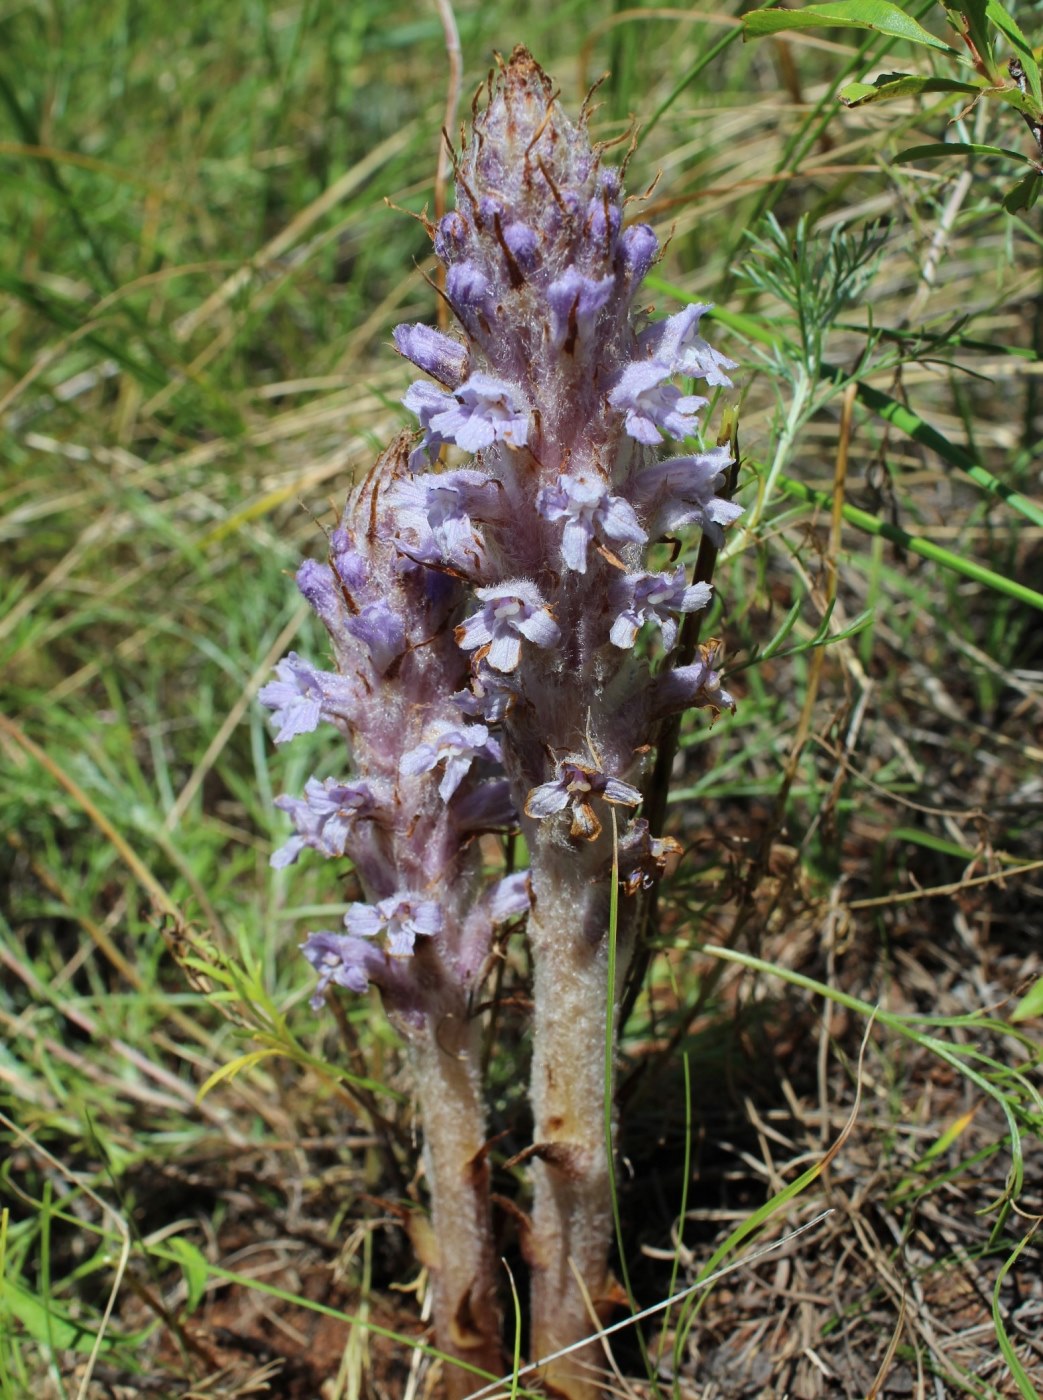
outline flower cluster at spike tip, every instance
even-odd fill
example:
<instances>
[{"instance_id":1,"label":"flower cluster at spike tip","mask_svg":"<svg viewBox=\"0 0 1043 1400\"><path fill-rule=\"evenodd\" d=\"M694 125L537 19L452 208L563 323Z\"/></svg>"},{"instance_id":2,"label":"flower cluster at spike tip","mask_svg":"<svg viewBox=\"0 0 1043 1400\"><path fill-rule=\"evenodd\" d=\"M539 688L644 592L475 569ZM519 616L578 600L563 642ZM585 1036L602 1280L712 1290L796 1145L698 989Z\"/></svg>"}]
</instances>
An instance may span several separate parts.
<instances>
[{"instance_id":1,"label":"flower cluster at spike tip","mask_svg":"<svg viewBox=\"0 0 1043 1400\"><path fill-rule=\"evenodd\" d=\"M418 323L394 331L395 349L425 375L404 394L419 431L400 435L350 495L323 564L309 560L298 570L297 584L329 633L334 668L321 669L290 653L259 697L274 712L280 744L325 723L341 731L350 748L352 777L309 781L303 795L279 798L295 829L272 863L287 866L306 848L350 861L364 896L348 908L343 929L313 931L302 946L319 975L316 1005L332 984L357 993L374 983L407 1040L438 1016L462 1017L486 969L497 926L526 914L537 979L555 918L580 949L595 948L605 931L606 890L614 862L625 894L653 885L677 843L657 838L638 814L641 781L664 719L689 707L730 708L712 640L683 665L671 659L685 615L707 608L712 590L678 565L650 567L649 552L664 536L696 526L716 545L741 510L724 495L732 449L684 450L708 401L679 380L728 388L734 363L708 345L699 328L707 306L694 304L658 320L636 300L660 245L646 222L624 223L623 175L587 137L587 108L575 124L561 111L549 79L526 51L519 48L475 105L472 138L455 163L456 208L430 229L456 326L450 335ZM526 837L530 870L486 878L476 836L520 828ZM542 1053L539 1004L534 1059Z\"/></svg>"}]
</instances>

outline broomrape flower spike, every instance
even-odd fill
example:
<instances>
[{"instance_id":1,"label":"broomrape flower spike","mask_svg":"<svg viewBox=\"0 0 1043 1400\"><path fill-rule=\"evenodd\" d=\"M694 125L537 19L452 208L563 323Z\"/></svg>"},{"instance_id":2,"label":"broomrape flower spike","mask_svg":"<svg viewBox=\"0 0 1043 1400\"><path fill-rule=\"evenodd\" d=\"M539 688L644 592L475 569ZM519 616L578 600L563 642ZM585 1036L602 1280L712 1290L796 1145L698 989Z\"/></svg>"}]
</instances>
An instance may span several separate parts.
<instances>
[{"instance_id":1,"label":"broomrape flower spike","mask_svg":"<svg viewBox=\"0 0 1043 1400\"><path fill-rule=\"evenodd\" d=\"M681 849L638 816L643 778L663 722L694 705L716 713L734 704L721 682L718 642L705 642L690 665L670 664L683 616L708 606L710 585L689 580L681 563L659 572L648 554L664 534L694 528L718 544L741 511L720 493L732 456L723 446L661 460L666 439L698 439L704 399L679 378L728 389L735 364L702 337L703 303L650 323L637 298L660 247L654 230L640 221L624 227L623 173L588 135L589 106L570 121L544 71L519 47L475 99L472 137L456 157L456 207L430 229L456 327L450 334L414 322L396 328L394 348L423 374L403 398L420 430L395 442L353 492L329 543L329 561L303 564L296 581L329 634L336 671L321 671L291 653L260 697L274 711L279 744L328 722L350 745L352 776L309 780L303 796L279 798L295 829L272 859L284 868L305 848L351 863L364 895L345 914L345 932L313 931L302 948L318 977L316 996L376 992L408 1048L424 1130L424 1160L436 1247L423 1250L433 1275L436 1342L447 1357L500 1375L503 1359L481 1083L481 989L497 928L524 920L533 975L531 1214L525 1245L532 1280L530 1334L535 1357L569 1352L541 1368L546 1388L566 1400L600 1400L598 1344L589 1344L589 1306L610 1307L612 1145L605 1140L604 1024L634 949L636 894L652 887ZM488 874L476 835L521 829L531 862L527 871ZM613 868L618 871L617 982L609 986L608 926ZM450 1400L475 1388L471 1375L450 1363L444 1376ZM658 630L656 647L635 645L643 628ZM444 449L453 456L449 471L432 470Z\"/></svg>"}]
</instances>

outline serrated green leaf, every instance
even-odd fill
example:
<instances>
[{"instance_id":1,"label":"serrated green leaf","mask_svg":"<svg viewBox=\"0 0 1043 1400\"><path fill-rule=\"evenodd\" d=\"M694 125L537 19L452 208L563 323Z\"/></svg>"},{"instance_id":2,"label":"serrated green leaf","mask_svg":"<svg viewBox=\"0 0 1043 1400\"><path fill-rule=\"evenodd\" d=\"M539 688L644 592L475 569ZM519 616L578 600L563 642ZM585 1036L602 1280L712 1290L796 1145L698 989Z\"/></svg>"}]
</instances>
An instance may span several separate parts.
<instances>
[{"instance_id":1,"label":"serrated green leaf","mask_svg":"<svg viewBox=\"0 0 1043 1400\"><path fill-rule=\"evenodd\" d=\"M1006 212L1011 214L1029 210L1035 205L1043 188L1043 178L1038 171L1033 170L1019 180L1003 198L1002 206Z\"/></svg>"},{"instance_id":2,"label":"serrated green leaf","mask_svg":"<svg viewBox=\"0 0 1043 1400\"><path fill-rule=\"evenodd\" d=\"M187 1289L186 1311L190 1313L194 1312L205 1292L209 1274L209 1263L203 1254L189 1241L182 1236L174 1236L166 1241L167 1246L177 1257L183 1272Z\"/></svg>"},{"instance_id":3,"label":"serrated green leaf","mask_svg":"<svg viewBox=\"0 0 1043 1400\"><path fill-rule=\"evenodd\" d=\"M971 154L1004 157L1022 164L1027 163L1027 157L1016 150L978 143L952 142L950 143L933 143L907 148L894 156L893 163L898 164L909 163L916 160L935 159L954 154Z\"/></svg>"},{"instance_id":4,"label":"serrated green leaf","mask_svg":"<svg viewBox=\"0 0 1043 1400\"><path fill-rule=\"evenodd\" d=\"M1041 976L1021 999L1011 1015L1011 1020L1015 1022L1043 1016L1043 978Z\"/></svg>"},{"instance_id":5,"label":"serrated green leaf","mask_svg":"<svg viewBox=\"0 0 1043 1400\"><path fill-rule=\"evenodd\" d=\"M846 106L852 107L910 96L918 96L926 93L953 92L974 95L981 93L981 88L975 84L948 79L896 73L881 75L870 83L854 82L841 89L839 97Z\"/></svg>"},{"instance_id":6,"label":"serrated green leaf","mask_svg":"<svg viewBox=\"0 0 1043 1400\"><path fill-rule=\"evenodd\" d=\"M886 0L837 0L833 3L807 6L799 10L772 8L750 12L742 17L744 39L769 35L784 31L828 27L840 27L865 29L952 54L950 46L926 30L900 8Z\"/></svg>"}]
</instances>

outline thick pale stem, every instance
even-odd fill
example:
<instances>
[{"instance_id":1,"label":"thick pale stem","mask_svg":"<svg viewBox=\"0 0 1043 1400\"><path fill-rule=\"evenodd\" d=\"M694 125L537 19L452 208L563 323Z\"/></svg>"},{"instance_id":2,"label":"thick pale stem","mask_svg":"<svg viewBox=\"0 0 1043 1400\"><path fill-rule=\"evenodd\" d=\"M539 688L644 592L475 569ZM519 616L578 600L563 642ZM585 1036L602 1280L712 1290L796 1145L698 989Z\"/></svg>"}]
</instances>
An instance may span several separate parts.
<instances>
[{"instance_id":1,"label":"thick pale stem","mask_svg":"<svg viewBox=\"0 0 1043 1400\"><path fill-rule=\"evenodd\" d=\"M528 928L534 963L534 1008L532 1097L536 1151L530 1260L532 1268L532 1356L538 1360L597 1332L596 1310L606 1304L612 1286L607 1262L613 1234L611 1195L612 1158L604 1129L606 1003L611 994L615 1026L616 990L608 987L607 898L572 879L550 899L537 900ZM576 1400L601 1400L604 1354L596 1340L541 1370L550 1392ZM620 946L620 967L625 969L630 949Z\"/></svg>"},{"instance_id":2,"label":"thick pale stem","mask_svg":"<svg viewBox=\"0 0 1043 1400\"><path fill-rule=\"evenodd\" d=\"M421 1259L431 1268L434 1287L434 1321L438 1350L497 1376L504 1372L498 1300L498 1265L491 1225L488 1164L485 1155L485 1130L480 1078L480 1049L476 1022L468 1021L462 1011L430 1017L424 1029L411 1037L411 1054L424 1132L424 1160L432 1210L432 1230L416 1242ZM448 1400L460 1400L482 1385L476 1374L447 1363L444 1388Z\"/></svg>"}]
</instances>

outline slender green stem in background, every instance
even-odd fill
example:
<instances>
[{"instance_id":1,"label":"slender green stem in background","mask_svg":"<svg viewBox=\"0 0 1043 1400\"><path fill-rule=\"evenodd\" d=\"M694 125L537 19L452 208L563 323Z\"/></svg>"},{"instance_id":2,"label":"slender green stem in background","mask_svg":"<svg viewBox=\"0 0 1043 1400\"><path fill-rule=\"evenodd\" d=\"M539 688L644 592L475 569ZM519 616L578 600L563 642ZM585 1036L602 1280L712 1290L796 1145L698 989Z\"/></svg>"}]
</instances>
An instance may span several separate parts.
<instances>
[{"instance_id":1,"label":"slender green stem in background","mask_svg":"<svg viewBox=\"0 0 1043 1400\"><path fill-rule=\"evenodd\" d=\"M1043 527L1043 504L1028 498L1007 486L973 459L964 449L950 441L918 415L883 392L863 383L858 384L858 397L860 401L914 440L937 453L943 460L963 471L988 493L996 496L1037 526ZM832 367L833 376L838 380L842 377L842 371Z\"/></svg>"},{"instance_id":2,"label":"slender green stem in background","mask_svg":"<svg viewBox=\"0 0 1043 1400\"><path fill-rule=\"evenodd\" d=\"M741 29L735 28L725 34L707 49L685 73L660 105L642 127L642 134L645 140L668 110L672 107L679 97L704 71L711 70L717 59L733 44L741 38Z\"/></svg>"},{"instance_id":3,"label":"slender green stem in background","mask_svg":"<svg viewBox=\"0 0 1043 1400\"><path fill-rule=\"evenodd\" d=\"M872 536L878 536L1007 596L1043 611L1043 594L1009 577L999 574L969 558L956 554L920 536L914 535L846 502L842 508L845 520ZM786 494L829 511L833 507L827 495L791 478L783 477L780 481L781 488Z\"/></svg>"},{"instance_id":4,"label":"slender green stem in background","mask_svg":"<svg viewBox=\"0 0 1043 1400\"><path fill-rule=\"evenodd\" d=\"M1025 1249L1034 1239L1038 1231L1040 1222L1037 1218L1028 1232L1017 1245L996 1276L992 1294L992 1315L999 1345L1024 1400L1041 1400L1038 1392L1021 1362L1006 1330L1000 1298L1003 1283Z\"/></svg>"},{"instance_id":5,"label":"slender green stem in background","mask_svg":"<svg viewBox=\"0 0 1043 1400\"><path fill-rule=\"evenodd\" d=\"M763 480L759 482L756 500L749 513L741 523L751 535L756 532L765 510L772 499L775 488L783 469L795 447L805 416L811 393L811 381L803 365L797 365L795 379L771 463Z\"/></svg>"}]
</instances>

